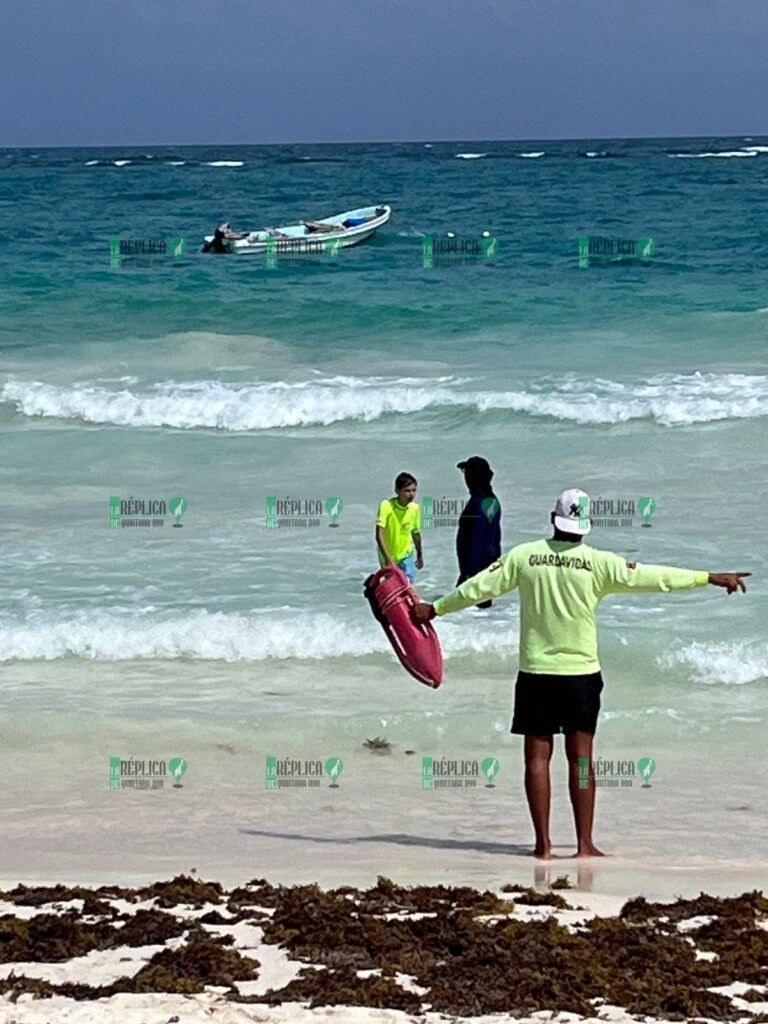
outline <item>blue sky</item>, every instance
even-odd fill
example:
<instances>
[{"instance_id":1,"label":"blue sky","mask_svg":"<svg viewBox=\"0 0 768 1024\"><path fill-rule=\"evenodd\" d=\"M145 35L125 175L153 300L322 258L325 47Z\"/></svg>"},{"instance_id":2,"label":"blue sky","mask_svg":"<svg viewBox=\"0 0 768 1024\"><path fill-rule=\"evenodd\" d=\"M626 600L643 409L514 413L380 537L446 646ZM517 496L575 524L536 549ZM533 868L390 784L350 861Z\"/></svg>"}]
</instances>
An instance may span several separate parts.
<instances>
[{"instance_id":1,"label":"blue sky","mask_svg":"<svg viewBox=\"0 0 768 1024\"><path fill-rule=\"evenodd\" d=\"M767 0L282 0L3 0L3 60L0 69L0 146L66 146L397 140L458 140L763 134L767 131L768 62L765 55L768 21Z\"/></svg>"}]
</instances>

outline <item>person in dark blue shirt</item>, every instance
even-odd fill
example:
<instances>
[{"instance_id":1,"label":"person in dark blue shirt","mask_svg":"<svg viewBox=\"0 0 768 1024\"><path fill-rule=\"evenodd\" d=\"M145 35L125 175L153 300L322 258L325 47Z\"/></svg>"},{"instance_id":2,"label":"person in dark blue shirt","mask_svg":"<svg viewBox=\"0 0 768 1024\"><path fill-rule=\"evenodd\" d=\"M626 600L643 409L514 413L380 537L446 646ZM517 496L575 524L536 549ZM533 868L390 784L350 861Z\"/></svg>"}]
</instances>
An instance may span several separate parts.
<instances>
[{"instance_id":1,"label":"person in dark blue shirt","mask_svg":"<svg viewBox=\"0 0 768 1024\"><path fill-rule=\"evenodd\" d=\"M459 570L458 585L486 568L501 557L501 507L492 487L493 472L487 460L479 456L474 456L457 464L457 468L463 471L470 497L460 516L456 542ZM489 601L478 604L478 608L489 608L493 602Z\"/></svg>"}]
</instances>

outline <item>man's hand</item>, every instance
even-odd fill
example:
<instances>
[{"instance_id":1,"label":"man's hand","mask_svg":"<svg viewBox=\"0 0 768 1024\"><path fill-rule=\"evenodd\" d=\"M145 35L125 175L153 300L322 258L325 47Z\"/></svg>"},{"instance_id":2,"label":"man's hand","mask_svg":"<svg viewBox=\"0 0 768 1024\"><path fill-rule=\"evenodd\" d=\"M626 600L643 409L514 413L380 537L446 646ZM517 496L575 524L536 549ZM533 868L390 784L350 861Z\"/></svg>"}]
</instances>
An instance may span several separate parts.
<instances>
[{"instance_id":1,"label":"man's hand","mask_svg":"<svg viewBox=\"0 0 768 1024\"><path fill-rule=\"evenodd\" d=\"M424 568L424 562L423 557L419 556L416 561L415 564L416 568L420 570Z\"/></svg>"},{"instance_id":2,"label":"man's hand","mask_svg":"<svg viewBox=\"0 0 768 1024\"><path fill-rule=\"evenodd\" d=\"M412 607L412 615L415 621L420 624L425 624L435 617L435 610L432 604L425 602L420 602Z\"/></svg>"},{"instance_id":3,"label":"man's hand","mask_svg":"<svg viewBox=\"0 0 768 1024\"><path fill-rule=\"evenodd\" d=\"M745 593L746 589L744 584L743 579L752 575L752 573L736 572L730 573L709 573L709 584L725 588L729 595L739 590Z\"/></svg>"}]
</instances>

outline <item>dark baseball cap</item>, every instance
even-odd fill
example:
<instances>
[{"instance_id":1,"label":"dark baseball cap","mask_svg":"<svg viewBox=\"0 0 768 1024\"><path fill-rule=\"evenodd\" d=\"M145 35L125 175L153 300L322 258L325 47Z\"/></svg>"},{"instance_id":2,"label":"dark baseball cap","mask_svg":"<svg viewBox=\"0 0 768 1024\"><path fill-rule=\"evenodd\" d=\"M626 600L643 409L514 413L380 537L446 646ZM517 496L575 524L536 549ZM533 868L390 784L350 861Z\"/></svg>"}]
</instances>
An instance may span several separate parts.
<instances>
[{"instance_id":1,"label":"dark baseball cap","mask_svg":"<svg viewBox=\"0 0 768 1024\"><path fill-rule=\"evenodd\" d=\"M456 467L463 471L485 472L492 475L492 471L489 463L485 458L478 456L473 456L465 460L458 463Z\"/></svg>"}]
</instances>

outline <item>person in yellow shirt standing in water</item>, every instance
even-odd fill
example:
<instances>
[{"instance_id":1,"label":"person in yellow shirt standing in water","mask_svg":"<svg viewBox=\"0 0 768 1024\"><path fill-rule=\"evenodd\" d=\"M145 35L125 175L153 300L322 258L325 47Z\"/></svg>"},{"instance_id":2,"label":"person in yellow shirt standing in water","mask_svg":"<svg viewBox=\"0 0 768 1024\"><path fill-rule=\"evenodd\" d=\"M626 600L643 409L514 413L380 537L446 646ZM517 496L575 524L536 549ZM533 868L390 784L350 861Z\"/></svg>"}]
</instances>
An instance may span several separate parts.
<instances>
[{"instance_id":1,"label":"person in yellow shirt standing in water","mask_svg":"<svg viewBox=\"0 0 768 1024\"><path fill-rule=\"evenodd\" d=\"M414 580L415 568L422 569L424 565L420 529L420 509L415 500L417 489L417 480L410 474L403 472L398 475L395 481L396 497L382 500L379 506L375 533L380 565L396 565L406 573L410 581Z\"/></svg>"},{"instance_id":2,"label":"person in yellow shirt standing in water","mask_svg":"<svg viewBox=\"0 0 768 1024\"><path fill-rule=\"evenodd\" d=\"M536 837L534 855L548 860L552 855L549 828L550 798L550 761L553 750L553 734L564 732L569 771L569 789L577 836L577 856L602 856L592 839L595 787L591 769L586 789L579 771L580 758L590 765L603 684L597 650L596 611L600 601L609 594L669 592L712 585L725 588L729 594L745 589L743 572L713 573L631 562L614 553L589 547L583 539L591 530L588 495L579 488L563 491L551 515L553 538L517 545L499 560L432 604L420 603L412 611L420 623L495 598L516 588L520 591L520 644L519 671L516 683L512 732L524 735L525 789Z\"/></svg>"}]
</instances>

